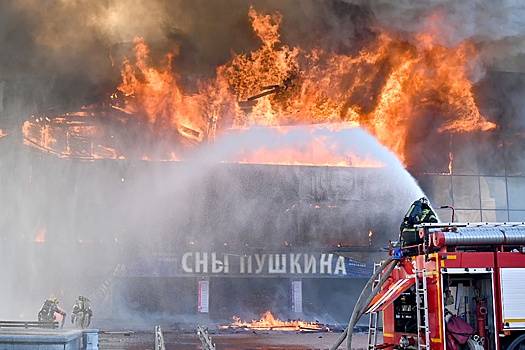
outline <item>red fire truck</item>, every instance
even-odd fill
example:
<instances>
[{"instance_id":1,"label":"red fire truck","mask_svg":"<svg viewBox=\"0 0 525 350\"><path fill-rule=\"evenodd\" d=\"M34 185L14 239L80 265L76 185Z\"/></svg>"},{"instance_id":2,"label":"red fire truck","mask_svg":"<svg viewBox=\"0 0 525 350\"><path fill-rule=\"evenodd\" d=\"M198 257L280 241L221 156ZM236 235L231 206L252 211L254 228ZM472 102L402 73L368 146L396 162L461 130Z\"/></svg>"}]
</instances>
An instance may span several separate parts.
<instances>
[{"instance_id":1,"label":"red fire truck","mask_svg":"<svg viewBox=\"0 0 525 350\"><path fill-rule=\"evenodd\" d=\"M429 223L416 226L419 238L413 245L394 248L391 253L393 266L389 269L383 268L383 279L380 274L375 281L378 292L367 306L367 312L370 316L369 349L429 349L433 350L478 349L490 350L503 349L515 350L525 348L525 223ZM383 341L378 344L377 330L379 311L383 316Z\"/></svg>"}]
</instances>

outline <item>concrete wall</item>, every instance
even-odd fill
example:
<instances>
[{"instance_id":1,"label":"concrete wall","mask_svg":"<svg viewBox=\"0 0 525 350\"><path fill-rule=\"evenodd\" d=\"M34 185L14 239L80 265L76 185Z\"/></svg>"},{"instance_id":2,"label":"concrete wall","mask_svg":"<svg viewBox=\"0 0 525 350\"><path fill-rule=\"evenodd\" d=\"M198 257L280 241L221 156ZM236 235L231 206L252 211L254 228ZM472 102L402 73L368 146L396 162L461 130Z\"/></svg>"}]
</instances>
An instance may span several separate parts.
<instances>
[{"instance_id":1,"label":"concrete wall","mask_svg":"<svg viewBox=\"0 0 525 350\"><path fill-rule=\"evenodd\" d=\"M30 349L51 350L98 350L98 330L82 330L60 329L39 329L37 328L23 329L18 328L8 329L3 328L0 332L0 350L26 350Z\"/></svg>"}]
</instances>

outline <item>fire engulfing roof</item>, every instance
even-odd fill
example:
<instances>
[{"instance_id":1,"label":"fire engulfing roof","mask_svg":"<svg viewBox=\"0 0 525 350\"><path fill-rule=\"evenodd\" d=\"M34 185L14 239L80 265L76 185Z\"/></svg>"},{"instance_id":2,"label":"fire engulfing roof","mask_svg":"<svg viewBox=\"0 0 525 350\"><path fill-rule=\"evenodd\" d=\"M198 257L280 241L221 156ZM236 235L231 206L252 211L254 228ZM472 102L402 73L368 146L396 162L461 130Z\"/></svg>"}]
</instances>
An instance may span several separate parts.
<instances>
[{"instance_id":1,"label":"fire engulfing roof","mask_svg":"<svg viewBox=\"0 0 525 350\"><path fill-rule=\"evenodd\" d=\"M138 116L113 108L100 108L92 106L73 112L51 116L45 115L33 116L23 124L23 135L25 144L55 155L62 158L69 158L90 160L101 159L147 159L152 155L156 155L158 160L177 160L175 153L200 143L199 133L186 127L184 134L177 129L165 131L163 135L154 134L150 128L143 124ZM137 147L138 142L142 147Z\"/></svg>"},{"instance_id":2,"label":"fire engulfing roof","mask_svg":"<svg viewBox=\"0 0 525 350\"><path fill-rule=\"evenodd\" d=\"M142 122L140 116L135 113L126 112L112 106L108 108L85 108L77 112L51 116L34 116L23 124L24 144L62 158L90 160L105 159L121 159L163 161L189 160L203 158L217 162L226 162L258 164L326 166L378 168L385 166L387 162L396 162L394 155L384 156L389 152L363 130L351 123L313 124L315 125L236 128L225 129L221 136L213 139L205 139L199 131L180 125L176 128L159 131Z\"/></svg>"}]
</instances>

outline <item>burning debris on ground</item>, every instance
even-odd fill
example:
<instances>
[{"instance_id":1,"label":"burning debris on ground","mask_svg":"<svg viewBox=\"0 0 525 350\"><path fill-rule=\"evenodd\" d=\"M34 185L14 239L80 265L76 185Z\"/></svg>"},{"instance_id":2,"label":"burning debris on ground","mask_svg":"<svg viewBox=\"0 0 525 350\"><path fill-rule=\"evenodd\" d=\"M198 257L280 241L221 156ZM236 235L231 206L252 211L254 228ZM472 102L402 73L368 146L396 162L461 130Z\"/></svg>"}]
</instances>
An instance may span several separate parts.
<instances>
[{"instance_id":1,"label":"burning debris on ground","mask_svg":"<svg viewBox=\"0 0 525 350\"><path fill-rule=\"evenodd\" d=\"M300 332L329 332L331 328L317 321L289 320L284 321L275 317L270 311L266 311L259 320L245 321L241 320L238 316L233 316L233 322L229 324L220 326L219 330L242 331L276 331L287 332L291 331Z\"/></svg>"},{"instance_id":2,"label":"burning debris on ground","mask_svg":"<svg viewBox=\"0 0 525 350\"><path fill-rule=\"evenodd\" d=\"M384 247L399 238L399 222L409 204L427 194L438 218L447 219L453 207L457 221L525 221L524 114L525 68L519 65L525 33L515 18L525 15L525 6L509 0L496 7L446 1L423 0L415 4L344 0L288 0L152 1L88 0L50 2L44 12L37 0L0 3L0 29L5 29L0 64L0 198L4 209L0 216L0 275L8 282L0 293L0 319L32 319L40 301L53 296L72 306L80 294L92 301L95 328L152 330L152 325L161 325L169 340L202 324L218 330L217 338L232 336L235 347L249 344L238 338L270 334L323 332L327 339L342 328L377 260L384 258ZM189 349L195 346L193 339L180 339ZM270 346L267 338L255 347Z\"/></svg>"}]
</instances>

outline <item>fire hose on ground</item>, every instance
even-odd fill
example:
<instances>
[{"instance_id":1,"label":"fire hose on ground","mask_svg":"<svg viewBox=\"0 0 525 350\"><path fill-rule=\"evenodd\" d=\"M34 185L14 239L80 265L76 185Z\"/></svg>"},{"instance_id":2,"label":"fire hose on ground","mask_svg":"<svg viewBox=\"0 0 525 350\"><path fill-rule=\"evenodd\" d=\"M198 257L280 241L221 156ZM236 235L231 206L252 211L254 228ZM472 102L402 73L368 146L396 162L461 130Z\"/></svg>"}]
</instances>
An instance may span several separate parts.
<instances>
[{"instance_id":1,"label":"fire hose on ground","mask_svg":"<svg viewBox=\"0 0 525 350\"><path fill-rule=\"evenodd\" d=\"M351 350L351 345L353 332L353 328L364 314L369 304L373 298L380 290L382 286L388 278L399 262L391 257L383 262L370 278L361 292L352 312L348 325L344 331L339 337L334 345L329 350L336 350L342 344L345 339L347 339L347 349ZM381 277L376 286L372 289L374 283L381 273Z\"/></svg>"}]
</instances>

